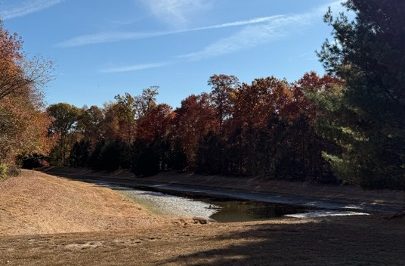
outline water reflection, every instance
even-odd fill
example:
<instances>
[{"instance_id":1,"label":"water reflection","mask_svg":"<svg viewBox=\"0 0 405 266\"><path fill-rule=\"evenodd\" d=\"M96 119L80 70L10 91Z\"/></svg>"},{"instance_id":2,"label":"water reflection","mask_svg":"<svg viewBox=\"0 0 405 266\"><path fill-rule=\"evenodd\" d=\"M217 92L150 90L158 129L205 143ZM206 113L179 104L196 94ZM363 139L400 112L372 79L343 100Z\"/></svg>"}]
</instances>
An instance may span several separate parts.
<instances>
[{"instance_id":1,"label":"water reflection","mask_svg":"<svg viewBox=\"0 0 405 266\"><path fill-rule=\"evenodd\" d=\"M284 216L288 214L292 214L307 211L308 209L302 207L285 205L280 205L265 203L245 201L228 201L208 200L211 204L210 208L214 208L211 206L217 206L217 212L210 216L210 218L218 222L235 222L250 221L265 220Z\"/></svg>"}]
</instances>

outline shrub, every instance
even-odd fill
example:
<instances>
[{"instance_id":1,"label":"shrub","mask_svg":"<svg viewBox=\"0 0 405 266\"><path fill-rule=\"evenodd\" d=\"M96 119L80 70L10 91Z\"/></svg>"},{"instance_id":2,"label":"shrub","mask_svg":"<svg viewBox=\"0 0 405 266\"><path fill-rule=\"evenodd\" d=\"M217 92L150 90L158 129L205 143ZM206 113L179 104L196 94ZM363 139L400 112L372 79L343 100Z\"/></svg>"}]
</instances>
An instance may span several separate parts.
<instances>
[{"instance_id":1,"label":"shrub","mask_svg":"<svg viewBox=\"0 0 405 266\"><path fill-rule=\"evenodd\" d=\"M0 179L5 179L8 175L8 166L6 164L2 163L0 163Z\"/></svg>"},{"instance_id":2,"label":"shrub","mask_svg":"<svg viewBox=\"0 0 405 266\"><path fill-rule=\"evenodd\" d=\"M19 176L21 173L21 168L20 170L17 166L13 165L13 166L8 167L8 176Z\"/></svg>"},{"instance_id":3,"label":"shrub","mask_svg":"<svg viewBox=\"0 0 405 266\"><path fill-rule=\"evenodd\" d=\"M20 166L24 169L33 169L42 167L47 166L49 166L49 163L47 161L47 157L43 155L39 154L31 154L27 155L19 156L17 159L17 164L22 165Z\"/></svg>"}]
</instances>

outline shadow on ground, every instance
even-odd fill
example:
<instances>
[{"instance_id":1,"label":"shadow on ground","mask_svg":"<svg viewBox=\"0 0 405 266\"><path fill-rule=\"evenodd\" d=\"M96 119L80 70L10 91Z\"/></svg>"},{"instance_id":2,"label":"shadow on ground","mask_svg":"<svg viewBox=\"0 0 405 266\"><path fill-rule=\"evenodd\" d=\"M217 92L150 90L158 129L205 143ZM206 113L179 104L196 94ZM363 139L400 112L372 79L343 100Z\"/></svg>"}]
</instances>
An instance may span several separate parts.
<instances>
[{"instance_id":1,"label":"shadow on ground","mask_svg":"<svg viewBox=\"0 0 405 266\"><path fill-rule=\"evenodd\" d=\"M201 265L325 265L405 265L405 242L404 221L386 221L381 218L358 218L330 218L303 224L283 224L279 225L267 224L250 225L239 231L226 233L204 240L204 242L221 243L228 244L216 247L177 256L163 261L159 265L174 264Z\"/></svg>"},{"instance_id":2,"label":"shadow on ground","mask_svg":"<svg viewBox=\"0 0 405 266\"><path fill-rule=\"evenodd\" d=\"M17 265L41 265L45 264L76 265L239 265L405 265L405 240L404 219L388 220L378 217L340 217L319 220L305 221L293 219L287 219L269 222L253 223L216 224L187 226L169 226L147 231L105 232L86 234L53 235L43 236L21 236L0 238L0 264Z\"/></svg>"}]
</instances>

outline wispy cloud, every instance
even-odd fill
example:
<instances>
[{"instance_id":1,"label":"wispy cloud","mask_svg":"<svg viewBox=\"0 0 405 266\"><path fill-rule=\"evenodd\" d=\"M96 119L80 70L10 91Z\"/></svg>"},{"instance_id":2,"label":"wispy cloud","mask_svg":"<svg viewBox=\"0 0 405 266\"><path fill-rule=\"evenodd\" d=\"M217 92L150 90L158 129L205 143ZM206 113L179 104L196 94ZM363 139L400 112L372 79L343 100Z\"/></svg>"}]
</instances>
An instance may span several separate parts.
<instances>
[{"instance_id":1,"label":"wispy cloud","mask_svg":"<svg viewBox=\"0 0 405 266\"><path fill-rule=\"evenodd\" d=\"M174 64L178 62L191 61L196 61L210 57L213 57L229 53L236 52L240 50L250 48L282 37L286 35L285 29L290 25L297 23L301 25L310 23L306 15L297 15L295 16L277 16L262 18L258 18L250 20L227 23L212 26L193 29L188 31L193 31L211 29L235 26L247 26L236 33L228 37L221 39L199 51L187 54L177 56L171 61L167 61L159 63L132 65L106 69L100 71L106 73L129 72L138 71L147 69L160 67Z\"/></svg>"},{"instance_id":2,"label":"wispy cloud","mask_svg":"<svg viewBox=\"0 0 405 266\"><path fill-rule=\"evenodd\" d=\"M105 43L120 42L118 41L132 40L150 38L164 35L158 32L156 33L149 33L127 32L102 32L104 33L91 34L78 36L59 43L55 46L62 47L76 47L88 45L93 44Z\"/></svg>"},{"instance_id":3,"label":"wispy cloud","mask_svg":"<svg viewBox=\"0 0 405 266\"><path fill-rule=\"evenodd\" d=\"M159 63L139 64L124 66L112 67L103 69L99 72L106 73L116 73L131 72L149 69L162 67L165 66L172 64L174 62L157 62Z\"/></svg>"},{"instance_id":4,"label":"wispy cloud","mask_svg":"<svg viewBox=\"0 0 405 266\"><path fill-rule=\"evenodd\" d=\"M317 21L320 21L328 6L332 6L332 10L338 11L342 11L342 7L340 6L341 0L324 5L302 14L281 15L234 22L192 29L187 31L193 31L220 28L235 26L245 26L235 33L227 37L220 39L198 51L174 57L172 61L166 61L161 63L145 64L118 68L119 71L107 71L112 72L137 71L149 68L156 68L182 62L197 61L253 48L257 46L275 41L301 30L306 26L310 25Z\"/></svg>"},{"instance_id":5,"label":"wispy cloud","mask_svg":"<svg viewBox=\"0 0 405 266\"><path fill-rule=\"evenodd\" d=\"M284 15L276 16L261 23L245 25L242 29L230 36L220 39L213 43L198 51L178 56L178 58L194 61L236 52L242 50L248 49L277 40L286 36L293 34L295 34L306 26L320 20L320 19L327 9L328 6L331 6L332 10L342 10L341 5L341 1L336 1L327 5L323 5L308 12L300 14Z\"/></svg>"},{"instance_id":6,"label":"wispy cloud","mask_svg":"<svg viewBox=\"0 0 405 266\"><path fill-rule=\"evenodd\" d=\"M210 57L215 57L220 55L227 54L250 48L279 39L291 33L292 29L286 30L288 28L293 25L297 25L296 29L301 26L306 25L310 22L308 15L297 15L293 16L282 16L263 24L255 25L251 25L244 28L232 35L221 39L207 46L201 50L191 53L179 56L181 58L192 60L198 60Z\"/></svg>"},{"instance_id":7,"label":"wispy cloud","mask_svg":"<svg viewBox=\"0 0 405 266\"><path fill-rule=\"evenodd\" d=\"M62 42L56 45L62 47L75 47L88 45L92 44L107 43L131 40L145 39L165 36L185 33L218 29L234 27L239 27L249 25L267 23L278 19L284 16L270 16L266 17L259 17L250 19L231 22L207 26L191 28L191 29L169 31L159 32L144 32L146 33L138 32L107 32L92 34L78 36Z\"/></svg>"},{"instance_id":8,"label":"wispy cloud","mask_svg":"<svg viewBox=\"0 0 405 266\"><path fill-rule=\"evenodd\" d=\"M208 10L211 6L211 0L141 0L144 5L146 5L153 15L159 19L176 26L186 24L191 16L195 16L197 12L201 13L201 11Z\"/></svg>"},{"instance_id":9,"label":"wispy cloud","mask_svg":"<svg viewBox=\"0 0 405 266\"><path fill-rule=\"evenodd\" d=\"M5 6L4 10L0 10L0 18L4 20L20 17L49 8L55 5L59 4L65 0L27 0L18 5L13 5L9 7Z\"/></svg>"}]
</instances>

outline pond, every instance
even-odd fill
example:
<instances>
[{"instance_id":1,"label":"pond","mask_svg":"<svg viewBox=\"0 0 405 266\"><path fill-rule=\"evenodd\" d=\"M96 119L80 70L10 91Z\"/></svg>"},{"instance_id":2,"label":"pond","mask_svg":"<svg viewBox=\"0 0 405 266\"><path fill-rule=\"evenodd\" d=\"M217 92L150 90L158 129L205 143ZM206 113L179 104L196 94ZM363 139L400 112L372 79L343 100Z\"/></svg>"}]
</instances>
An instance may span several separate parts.
<instances>
[{"instance_id":1,"label":"pond","mask_svg":"<svg viewBox=\"0 0 405 266\"><path fill-rule=\"evenodd\" d=\"M187 196L176 196L153 191L138 190L132 189L121 190L121 193L144 206L153 212L158 214L185 217L199 217L216 221L217 222L232 222L253 221L264 220L281 217L290 214L294 214L309 211L309 209L303 207L295 206L273 204L249 201L231 200L224 199L204 198L199 197L194 199Z\"/></svg>"},{"instance_id":2,"label":"pond","mask_svg":"<svg viewBox=\"0 0 405 266\"><path fill-rule=\"evenodd\" d=\"M107 185L111 188L118 191L127 197L142 205L146 208L155 213L161 215L189 218L197 217L220 222L232 222L255 221L266 220L283 217L297 218L298 219L324 217L348 216L359 215L369 215L368 213L340 210L322 209L284 204L277 204L243 200L235 200L231 199L202 196L197 196L193 193L181 192L170 194L160 192L155 190L153 191L137 189L111 185Z\"/></svg>"},{"instance_id":3,"label":"pond","mask_svg":"<svg viewBox=\"0 0 405 266\"><path fill-rule=\"evenodd\" d=\"M305 212L310 210L303 207L287 205L272 204L266 203L247 201L223 200L217 200L207 199L207 202L211 203L214 206L218 206L218 211L210 216L210 218L218 222L233 222L252 221L267 220L273 218L277 218L282 217L289 214L293 214Z\"/></svg>"}]
</instances>

